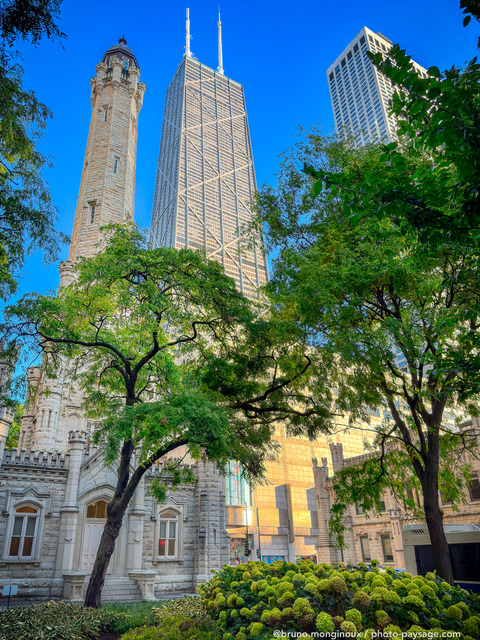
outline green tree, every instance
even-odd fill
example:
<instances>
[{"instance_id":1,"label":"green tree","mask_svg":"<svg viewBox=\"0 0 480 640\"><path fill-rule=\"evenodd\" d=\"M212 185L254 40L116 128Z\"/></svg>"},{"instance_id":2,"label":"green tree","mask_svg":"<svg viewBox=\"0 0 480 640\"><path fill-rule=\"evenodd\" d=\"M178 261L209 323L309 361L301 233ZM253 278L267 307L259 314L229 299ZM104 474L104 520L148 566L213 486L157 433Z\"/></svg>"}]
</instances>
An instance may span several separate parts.
<instances>
[{"instance_id":1,"label":"green tree","mask_svg":"<svg viewBox=\"0 0 480 640\"><path fill-rule=\"evenodd\" d=\"M451 243L479 247L480 238L480 66L475 58L463 69L453 68L440 72L437 67L431 67L426 77L420 77L411 62L411 58L395 44L388 55L378 53L370 56L374 63L398 88L391 102L391 111L398 120L398 142L379 146L378 172L366 175L364 184L352 183L352 177L343 173L331 174L327 171L312 172L318 191L324 183L340 187L349 195L342 200L345 211L354 221L373 215L379 219L386 217L401 228L412 228L418 232L422 241L429 244ZM420 164L411 172L412 166L403 159L406 150L428 157L432 161ZM478 20L478 3L467 1L460 4L468 15L472 14Z\"/></svg>"},{"instance_id":2,"label":"green tree","mask_svg":"<svg viewBox=\"0 0 480 640\"><path fill-rule=\"evenodd\" d=\"M12 2L1 2L0 9L0 111L2 115L0 131L0 299L5 299L16 290L18 276L26 255L38 249L42 250L46 263L57 258L60 244L68 238L54 229L57 212L51 200L48 186L42 175L43 168L50 166L49 160L37 148L50 113L46 106L37 100L33 92L26 90L22 84L23 69L18 63L18 52L12 52L10 47L18 37L31 41L36 46L42 37L59 38L64 36L55 23L60 4L58 0L16 0Z\"/></svg>"},{"instance_id":3,"label":"green tree","mask_svg":"<svg viewBox=\"0 0 480 640\"><path fill-rule=\"evenodd\" d=\"M5 445L8 448L14 448L18 446L18 442L20 433L21 425L21 421L23 413L23 405L17 405L15 409L14 418L9 430Z\"/></svg>"},{"instance_id":4,"label":"green tree","mask_svg":"<svg viewBox=\"0 0 480 640\"><path fill-rule=\"evenodd\" d=\"M273 323L260 316L216 262L205 260L199 253L168 248L148 250L141 232L112 227L104 232L112 234L105 251L76 265L77 282L60 290L57 297L29 295L7 311L12 327L7 337L32 348L32 340L44 352L44 364L54 376L58 357L79 365L70 367L85 390L87 411L100 422L96 438L103 446L108 463L118 462L118 477L115 493L107 508L107 519L87 591L85 605L98 607L104 578L126 508L141 478L156 461L177 448L185 446L194 458L204 454L222 469L230 458L239 461L250 478L262 476L265 458L272 454L275 446L270 442L276 420L286 421L293 433L304 433L311 437L330 426L329 403L318 404L306 395L300 380L310 364L287 324ZM176 469L175 482L189 481L191 473ZM165 494L162 483L157 488L160 498ZM131 470L134 450L140 451Z\"/></svg>"},{"instance_id":5,"label":"green tree","mask_svg":"<svg viewBox=\"0 0 480 640\"><path fill-rule=\"evenodd\" d=\"M59 17L61 0L1 0L0 5L0 36L6 45L11 46L18 37L29 41L36 46L44 36L51 40L63 38L65 34L61 32L56 22Z\"/></svg>"},{"instance_id":6,"label":"green tree","mask_svg":"<svg viewBox=\"0 0 480 640\"><path fill-rule=\"evenodd\" d=\"M356 501L366 510L379 509L382 493L388 485L408 504L408 488L418 488L423 498L423 510L431 538L438 573L448 581L453 579L439 498L439 485L458 500L464 480L464 471L452 462L458 447L472 448L477 442L466 433L453 433L444 427L444 409L455 404L475 412L470 402L479 392L478 325L480 290L479 254L473 249L452 244L425 246L415 228L392 223L388 216L377 218L375 197L371 198L369 211L353 220L351 216L351 200L373 180L377 186L385 175L383 149L374 146L361 148L325 139L312 131L283 162L276 189L264 188L258 198L259 219L267 228L267 243L278 252L268 289L279 308L284 307L297 321L302 335L310 336L311 358L332 356L331 379L337 390L335 402L338 410L350 413L352 426L369 419L368 409L388 409L390 416L378 430L371 458L361 469L346 470L337 479L338 501L333 510L333 526L341 543L342 519L347 504ZM413 149L405 148L402 158L406 175L419 175L432 168L432 158ZM304 163L324 178L328 188L312 190L308 179L301 169Z\"/></svg>"}]
</instances>

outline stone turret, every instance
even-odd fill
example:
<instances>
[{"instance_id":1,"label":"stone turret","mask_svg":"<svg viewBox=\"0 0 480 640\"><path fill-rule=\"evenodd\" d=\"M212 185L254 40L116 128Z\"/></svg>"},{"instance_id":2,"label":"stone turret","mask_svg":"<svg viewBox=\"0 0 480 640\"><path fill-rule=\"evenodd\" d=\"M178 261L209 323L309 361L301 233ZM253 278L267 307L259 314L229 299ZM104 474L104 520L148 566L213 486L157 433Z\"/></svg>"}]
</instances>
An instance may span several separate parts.
<instances>
[{"instance_id":1,"label":"stone turret","mask_svg":"<svg viewBox=\"0 0 480 640\"><path fill-rule=\"evenodd\" d=\"M92 113L70 248L69 260L60 264L60 286L67 286L75 280L74 264L81 257L93 257L101 248L101 227L114 223L120 224L133 221L134 205L137 132L138 116L142 106L145 85L139 81L140 71L136 58L122 36L119 42L106 51L96 69L96 74L91 80L91 95ZM28 374L31 397L22 421L21 446L45 451L66 450L68 442L68 432L86 429L87 424L82 411L83 395L75 378L72 362L60 359L55 377L48 377L43 368L34 367Z\"/></svg>"},{"instance_id":2,"label":"stone turret","mask_svg":"<svg viewBox=\"0 0 480 640\"><path fill-rule=\"evenodd\" d=\"M135 185L135 175L138 115L142 105L145 85L139 81L140 71L137 60L122 37L117 45L109 48L96 68L96 75L91 80L91 93L92 115L70 249L69 260L74 261L79 257L89 257L96 254L100 240L100 227L112 223L122 223L133 220Z\"/></svg>"}]
</instances>

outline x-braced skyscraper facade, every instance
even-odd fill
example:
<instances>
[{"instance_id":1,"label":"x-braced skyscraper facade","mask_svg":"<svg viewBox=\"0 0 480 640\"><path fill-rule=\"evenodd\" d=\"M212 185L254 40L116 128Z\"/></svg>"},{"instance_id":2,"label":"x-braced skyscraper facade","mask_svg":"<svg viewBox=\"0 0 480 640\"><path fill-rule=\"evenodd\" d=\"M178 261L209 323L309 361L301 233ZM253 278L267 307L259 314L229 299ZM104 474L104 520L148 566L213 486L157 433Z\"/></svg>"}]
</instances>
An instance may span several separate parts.
<instances>
[{"instance_id":1,"label":"x-braced skyscraper facade","mask_svg":"<svg viewBox=\"0 0 480 640\"><path fill-rule=\"evenodd\" d=\"M252 201L256 186L254 167L243 87L238 83L224 76L220 65L218 72L202 64L188 54L183 58L167 90L151 226L151 242L153 247L166 246L205 251L208 258L218 260L224 267L226 274L234 279L239 289L247 296L254 296L256 289L267 281L267 262L260 245L240 241L242 230L252 221Z\"/></svg>"}]
</instances>

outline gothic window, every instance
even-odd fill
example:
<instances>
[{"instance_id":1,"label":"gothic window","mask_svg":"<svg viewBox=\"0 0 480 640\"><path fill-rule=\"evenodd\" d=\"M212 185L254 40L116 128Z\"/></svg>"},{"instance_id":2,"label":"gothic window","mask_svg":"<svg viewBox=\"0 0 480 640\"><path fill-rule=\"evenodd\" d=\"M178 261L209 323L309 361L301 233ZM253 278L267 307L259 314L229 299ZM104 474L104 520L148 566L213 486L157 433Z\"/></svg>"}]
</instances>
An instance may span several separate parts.
<instances>
[{"instance_id":1,"label":"gothic window","mask_svg":"<svg viewBox=\"0 0 480 640\"><path fill-rule=\"evenodd\" d=\"M107 504L106 500L99 500L87 506L87 519L106 519L107 515Z\"/></svg>"},{"instance_id":2,"label":"gothic window","mask_svg":"<svg viewBox=\"0 0 480 640\"><path fill-rule=\"evenodd\" d=\"M17 507L15 511L13 525L8 554L8 558L29 559L33 558L35 551L35 543L38 530L39 510L33 506L26 505Z\"/></svg>"},{"instance_id":3,"label":"gothic window","mask_svg":"<svg viewBox=\"0 0 480 640\"><path fill-rule=\"evenodd\" d=\"M116 174L117 172L118 167L119 159L120 158L116 157L115 156L114 163L113 173Z\"/></svg>"},{"instance_id":4,"label":"gothic window","mask_svg":"<svg viewBox=\"0 0 480 640\"><path fill-rule=\"evenodd\" d=\"M178 556L179 539L178 520L178 513L170 509L161 512L159 522L159 531L158 554L159 558L174 558Z\"/></svg>"}]
</instances>

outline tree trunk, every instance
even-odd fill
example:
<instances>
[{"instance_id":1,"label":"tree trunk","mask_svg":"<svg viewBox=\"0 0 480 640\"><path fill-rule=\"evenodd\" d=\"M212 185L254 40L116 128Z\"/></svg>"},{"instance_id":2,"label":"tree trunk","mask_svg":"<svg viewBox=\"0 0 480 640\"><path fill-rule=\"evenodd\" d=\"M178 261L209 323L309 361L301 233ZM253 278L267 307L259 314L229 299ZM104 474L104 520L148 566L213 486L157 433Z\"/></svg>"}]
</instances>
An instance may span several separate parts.
<instances>
[{"instance_id":1,"label":"tree trunk","mask_svg":"<svg viewBox=\"0 0 480 640\"><path fill-rule=\"evenodd\" d=\"M453 584L453 573L447 540L443 526L443 512L439 504L438 481L438 470L429 468L425 471L425 475L422 481L425 517L430 537L437 575L444 579L448 584Z\"/></svg>"},{"instance_id":2,"label":"tree trunk","mask_svg":"<svg viewBox=\"0 0 480 640\"><path fill-rule=\"evenodd\" d=\"M94 564L87 589L84 605L90 607L99 608L101 603L101 592L104 584L106 572L112 555L115 548L115 544L121 528L123 518L126 508L119 505L113 501L108 505L107 512L107 520L102 535Z\"/></svg>"}]
</instances>

